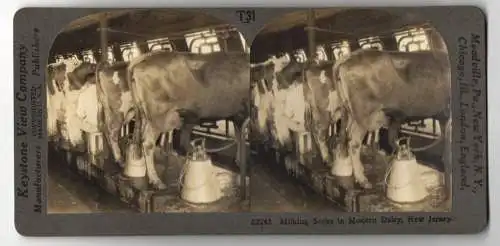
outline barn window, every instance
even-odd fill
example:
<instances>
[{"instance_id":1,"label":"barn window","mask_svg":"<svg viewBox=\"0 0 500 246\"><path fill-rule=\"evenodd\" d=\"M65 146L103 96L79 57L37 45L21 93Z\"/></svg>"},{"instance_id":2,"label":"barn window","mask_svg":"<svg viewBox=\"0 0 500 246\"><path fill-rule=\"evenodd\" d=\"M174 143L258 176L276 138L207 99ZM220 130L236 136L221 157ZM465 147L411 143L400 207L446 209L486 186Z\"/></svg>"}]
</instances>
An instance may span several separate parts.
<instances>
[{"instance_id":1,"label":"barn window","mask_svg":"<svg viewBox=\"0 0 500 246\"><path fill-rule=\"evenodd\" d=\"M81 62L76 54L69 53L71 54L61 55L56 55L55 57L55 61L56 63L60 63L66 61Z\"/></svg>"},{"instance_id":2,"label":"barn window","mask_svg":"<svg viewBox=\"0 0 500 246\"><path fill-rule=\"evenodd\" d=\"M134 43L122 45L120 48L121 48L122 56L124 60L125 61L129 61L134 58L140 55L140 51L136 43L134 41Z\"/></svg>"},{"instance_id":3,"label":"barn window","mask_svg":"<svg viewBox=\"0 0 500 246\"><path fill-rule=\"evenodd\" d=\"M165 50L172 51L174 50L173 46L169 40L168 38L158 38L160 39L156 39L147 41L148 45L150 51L157 50Z\"/></svg>"},{"instance_id":4,"label":"barn window","mask_svg":"<svg viewBox=\"0 0 500 246\"><path fill-rule=\"evenodd\" d=\"M221 50L220 44L219 44L216 32L213 30L209 30L207 31L192 33L185 36L187 44L188 42L190 52L197 53L205 54L215 52L220 52Z\"/></svg>"},{"instance_id":5,"label":"barn window","mask_svg":"<svg viewBox=\"0 0 500 246\"><path fill-rule=\"evenodd\" d=\"M327 61L328 59L328 55L327 55L324 47L322 46L317 46L316 53L317 59L320 61Z\"/></svg>"},{"instance_id":6,"label":"barn window","mask_svg":"<svg viewBox=\"0 0 500 246\"><path fill-rule=\"evenodd\" d=\"M383 46L381 40L377 37L370 37L362 39L359 40L359 44L362 49L374 49L383 50Z\"/></svg>"},{"instance_id":7,"label":"barn window","mask_svg":"<svg viewBox=\"0 0 500 246\"><path fill-rule=\"evenodd\" d=\"M415 28L400 32L395 34L396 42L398 43L398 47L400 51L411 52L423 50L429 50L430 48L426 33L425 34L425 29L421 28Z\"/></svg>"},{"instance_id":8,"label":"barn window","mask_svg":"<svg viewBox=\"0 0 500 246\"><path fill-rule=\"evenodd\" d=\"M333 52L336 60L337 60L344 56L349 54L350 52L350 47L348 42L347 41L343 41L340 43L332 45Z\"/></svg>"}]
</instances>

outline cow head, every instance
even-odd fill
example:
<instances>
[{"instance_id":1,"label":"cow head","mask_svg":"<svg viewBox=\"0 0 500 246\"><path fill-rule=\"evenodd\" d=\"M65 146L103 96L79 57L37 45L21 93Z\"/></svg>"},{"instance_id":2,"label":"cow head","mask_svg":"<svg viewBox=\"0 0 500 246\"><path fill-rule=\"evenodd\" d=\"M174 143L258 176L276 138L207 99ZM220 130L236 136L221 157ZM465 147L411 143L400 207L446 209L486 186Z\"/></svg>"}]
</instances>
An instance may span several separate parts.
<instances>
[{"instance_id":1,"label":"cow head","mask_svg":"<svg viewBox=\"0 0 500 246\"><path fill-rule=\"evenodd\" d=\"M251 78L251 86L253 87L257 87L260 94L266 93L264 92L272 90L272 82L274 79L274 70L275 66L274 63L268 62L269 63L259 64L257 65L252 67L250 76Z\"/></svg>"},{"instance_id":2,"label":"cow head","mask_svg":"<svg viewBox=\"0 0 500 246\"><path fill-rule=\"evenodd\" d=\"M78 90L82 88L87 82L92 82L95 77L96 68L96 64L89 63L87 62L83 62L83 63L76 65L76 66L73 71L68 71L67 76L66 74L69 84L69 89L72 90Z\"/></svg>"},{"instance_id":3,"label":"cow head","mask_svg":"<svg viewBox=\"0 0 500 246\"><path fill-rule=\"evenodd\" d=\"M296 83L300 83L304 82L304 80L303 73L305 68L306 68L304 63L300 63L298 62L294 59L292 59L292 60L280 70L279 69L276 73L276 80L278 89L280 90L289 88L292 84Z\"/></svg>"},{"instance_id":4,"label":"cow head","mask_svg":"<svg viewBox=\"0 0 500 246\"><path fill-rule=\"evenodd\" d=\"M58 63L54 64L49 64L47 67L47 83L50 95L54 95L56 91L62 92L63 91L66 72L66 64L64 63Z\"/></svg>"}]
</instances>

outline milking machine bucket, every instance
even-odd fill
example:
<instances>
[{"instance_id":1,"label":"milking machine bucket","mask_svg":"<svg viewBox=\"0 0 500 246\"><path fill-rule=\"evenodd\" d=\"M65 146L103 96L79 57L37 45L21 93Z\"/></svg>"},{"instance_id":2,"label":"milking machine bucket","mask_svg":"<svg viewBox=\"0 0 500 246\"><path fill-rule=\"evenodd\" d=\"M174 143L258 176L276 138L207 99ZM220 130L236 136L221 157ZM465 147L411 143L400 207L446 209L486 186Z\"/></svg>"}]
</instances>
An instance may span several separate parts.
<instances>
[{"instance_id":1,"label":"milking machine bucket","mask_svg":"<svg viewBox=\"0 0 500 246\"><path fill-rule=\"evenodd\" d=\"M397 151L395 157L391 163L391 166L385 177L387 187L386 194L389 199L395 202L403 203L416 202L420 201L427 197L428 194L425 185L421 180L421 171L415 157L410 148L410 138L407 137L397 140Z\"/></svg>"},{"instance_id":2,"label":"milking machine bucket","mask_svg":"<svg viewBox=\"0 0 500 246\"><path fill-rule=\"evenodd\" d=\"M135 178L141 178L146 177L146 172L147 172L145 159L144 155L140 156L135 152L140 151L141 151L139 146L135 143L131 142L126 146L126 164L124 170L124 175L128 177Z\"/></svg>"},{"instance_id":3,"label":"milking machine bucket","mask_svg":"<svg viewBox=\"0 0 500 246\"><path fill-rule=\"evenodd\" d=\"M191 203L211 203L221 199L222 194L219 182L216 177L214 168L211 160L206 151L204 138L198 138L190 142L192 149L188 157L181 173L180 181L182 185L181 196L182 199Z\"/></svg>"},{"instance_id":4,"label":"milking machine bucket","mask_svg":"<svg viewBox=\"0 0 500 246\"><path fill-rule=\"evenodd\" d=\"M408 137L403 137L405 138L401 138L396 141L396 149L397 147L396 154L396 159L399 160L408 160L415 159L415 157L413 153L411 152L410 143L410 138Z\"/></svg>"},{"instance_id":5,"label":"milking machine bucket","mask_svg":"<svg viewBox=\"0 0 500 246\"><path fill-rule=\"evenodd\" d=\"M205 138L199 138L190 142L191 147L192 151L191 150L191 155L189 155L190 160L195 161L205 161L208 159L210 159L206 152L205 142Z\"/></svg>"}]
</instances>

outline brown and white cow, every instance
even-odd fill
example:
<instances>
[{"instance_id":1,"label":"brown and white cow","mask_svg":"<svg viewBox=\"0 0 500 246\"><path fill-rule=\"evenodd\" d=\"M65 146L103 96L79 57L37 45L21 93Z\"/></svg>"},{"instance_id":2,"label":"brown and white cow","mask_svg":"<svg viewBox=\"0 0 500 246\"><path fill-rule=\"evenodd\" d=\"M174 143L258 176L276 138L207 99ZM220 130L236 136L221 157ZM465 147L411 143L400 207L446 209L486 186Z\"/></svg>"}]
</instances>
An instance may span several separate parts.
<instances>
[{"instance_id":1,"label":"brown and white cow","mask_svg":"<svg viewBox=\"0 0 500 246\"><path fill-rule=\"evenodd\" d=\"M334 102L332 97L334 89L331 82L329 69L333 64L328 62L322 64L310 63L300 63L293 60L280 72L282 76L278 76L279 90L289 90L292 88L297 87L302 89L302 95L295 98L296 104L294 109L299 113L303 113L307 120L307 130L311 132L315 142L317 145L323 160L328 164L330 159L329 150L327 142L328 137L328 129L331 124L335 123L338 118L332 110L330 104Z\"/></svg>"},{"instance_id":2,"label":"brown and white cow","mask_svg":"<svg viewBox=\"0 0 500 246\"><path fill-rule=\"evenodd\" d=\"M383 126L389 127L389 139L392 143L402 123L406 121L432 117L439 120L442 132L447 132L445 125L450 117L450 105L451 72L447 53L438 51L404 52L369 50L358 50L336 63L333 72L334 78L345 113L342 120L341 135L343 139L336 150L339 156L335 161L334 168L344 165L352 169L356 181L364 188L371 188L372 185L365 176L363 166L360 159L360 148L362 139L366 132L376 130ZM445 159L445 173L447 164Z\"/></svg>"},{"instance_id":3,"label":"brown and white cow","mask_svg":"<svg viewBox=\"0 0 500 246\"><path fill-rule=\"evenodd\" d=\"M154 166L153 150L157 139L162 132L169 132L182 127L190 133L190 129L201 122L207 120L212 121L226 119L234 122L239 150L242 147L241 128L243 123L248 116L248 105L250 93L250 70L249 55L242 53L224 53L196 54L158 51L143 55L131 61L128 70L128 80L135 106L137 118L136 126L134 132L134 142L143 147L136 153L140 156L144 154L149 181L155 189L162 189L166 188L165 184L161 181ZM187 147L186 138L181 138L182 145Z\"/></svg>"},{"instance_id":4,"label":"brown and white cow","mask_svg":"<svg viewBox=\"0 0 500 246\"><path fill-rule=\"evenodd\" d=\"M100 63L97 67L97 74L96 78L97 82L97 92L98 98L102 106L101 117L102 119L100 127L111 149L113 156L120 166L124 168L125 162L119 143L121 135L121 131L124 125L130 122L134 115L133 106L134 105L127 80L127 70L129 63L127 62L118 62L112 65L105 63Z\"/></svg>"}]
</instances>

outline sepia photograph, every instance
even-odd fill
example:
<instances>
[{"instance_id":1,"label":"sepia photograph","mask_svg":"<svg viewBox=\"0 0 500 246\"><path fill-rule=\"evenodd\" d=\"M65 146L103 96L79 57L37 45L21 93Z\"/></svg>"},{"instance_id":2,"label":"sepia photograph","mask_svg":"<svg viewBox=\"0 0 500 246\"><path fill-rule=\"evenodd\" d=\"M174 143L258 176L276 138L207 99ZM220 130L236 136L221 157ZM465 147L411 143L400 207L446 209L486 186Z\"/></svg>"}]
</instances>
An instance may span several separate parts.
<instances>
[{"instance_id":1,"label":"sepia photograph","mask_svg":"<svg viewBox=\"0 0 500 246\"><path fill-rule=\"evenodd\" d=\"M441 35L424 16L381 8L319 8L291 12L270 20L261 30L251 44L251 80L250 141L251 209L256 212L448 212L451 208L451 70L447 47Z\"/></svg>"},{"instance_id":2,"label":"sepia photograph","mask_svg":"<svg viewBox=\"0 0 500 246\"><path fill-rule=\"evenodd\" d=\"M486 14L476 6L378 7L331 6L327 7L245 7L235 6L213 8L151 7L145 8L22 8L14 15L14 127L15 229L23 236L172 235L286 234L433 234L480 233L489 226L488 165Z\"/></svg>"},{"instance_id":3,"label":"sepia photograph","mask_svg":"<svg viewBox=\"0 0 500 246\"><path fill-rule=\"evenodd\" d=\"M438 30L422 17L384 9L348 8L322 8L288 12L269 21L250 43L234 26L201 11L168 9L142 10L119 10L92 14L72 21L58 35L53 43L46 72L47 94L47 126L49 141L48 168L48 213L97 213L110 212L133 213L218 212L446 212L451 210L451 113L450 109L451 69L446 45ZM292 218L288 223L303 223Z\"/></svg>"},{"instance_id":4,"label":"sepia photograph","mask_svg":"<svg viewBox=\"0 0 500 246\"><path fill-rule=\"evenodd\" d=\"M47 210L49 214L62 213L97 213L110 212L133 213L198 212L240 212L248 210L248 189L249 177L246 171L246 160L249 118L250 84L250 64L249 47L243 35L231 25L199 10L153 9L122 10L95 13L72 21L58 34L53 43L46 72L47 94L47 127L49 140Z\"/></svg>"}]
</instances>

